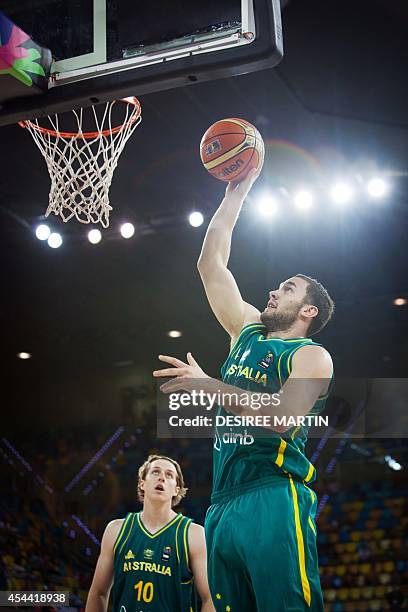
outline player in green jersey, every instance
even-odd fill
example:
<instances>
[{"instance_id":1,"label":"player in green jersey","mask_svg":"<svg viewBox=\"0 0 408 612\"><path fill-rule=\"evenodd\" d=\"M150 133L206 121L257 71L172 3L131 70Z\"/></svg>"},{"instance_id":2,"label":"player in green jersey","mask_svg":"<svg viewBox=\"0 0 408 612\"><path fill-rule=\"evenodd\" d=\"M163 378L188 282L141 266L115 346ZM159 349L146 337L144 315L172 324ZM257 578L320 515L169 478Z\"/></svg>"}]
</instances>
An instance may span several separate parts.
<instances>
[{"instance_id":1,"label":"player in green jersey","mask_svg":"<svg viewBox=\"0 0 408 612\"><path fill-rule=\"evenodd\" d=\"M173 509L187 493L179 463L165 456L151 455L139 469L138 496L143 505L142 512L128 514L124 519L113 520L107 525L102 539L101 550L86 605L86 612L107 612L110 592L112 588L112 603L114 612L196 612L194 587L196 587L202 602L201 612L214 612L207 581L206 548L204 529Z\"/></svg>"},{"instance_id":2,"label":"player in green jersey","mask_svg":"<svg viewBox=\"0 0 408 612\"><path fill-rule=\"evenodd\" d=\"M207 513L205 526L207 543L209 584L217 612L279 612L324 611L318 572L315 517L317 502L315 492L307 485L315 479L315 469L305 455L308 426L306 417L318 415L323 408L333 374L332 358L323 347L309 338L321 330L332 316L334 305L324 286L306 275L294 275L269 292L267 304L262 312L244 300L228 267L233 229L246 196L259 173L252 172L239 184L229 184L224 199L208 227L198 267L212 311L231 337L231 351L222 369L222 382L209 378L189 353L185 362L170 356L160 356L161 360L173 366L155 372L154 376L174 376L161 389L168 393L196 389L199 378L202 391L224 394L217 416L239 415L246 416L254 415L253 402L259 400L260 392L269 392L270 402L255 413L273 420L278 415L280 422L261 429L228 425L217 427L214 440L212 504ZM271 401L278 390L283 392L278 406Z\"/></svg>"}]
</instances>

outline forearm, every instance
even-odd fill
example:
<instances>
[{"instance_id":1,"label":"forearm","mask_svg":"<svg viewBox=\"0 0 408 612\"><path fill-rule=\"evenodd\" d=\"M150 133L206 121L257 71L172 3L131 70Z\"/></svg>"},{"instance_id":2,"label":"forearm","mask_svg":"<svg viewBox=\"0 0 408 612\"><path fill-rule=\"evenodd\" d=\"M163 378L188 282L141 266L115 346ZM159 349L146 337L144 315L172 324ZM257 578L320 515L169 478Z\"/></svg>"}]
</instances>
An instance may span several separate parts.
<instances>
[{"instance_id":1,"label":"forearm","mask_svg":"<svg viewBox=\"0 0 408 612\"><path fill-rule=\"evenodd\" d=\"M108 607L109 594L104 594L98 593L91 588L89 592L86 604L85 612L106 612Z\"/></svg>"},{"instance_id":2,"label":"forearm","mask_svg":"<svg viewBox=\"0 0 408 612\"><path fill-rule=\"evenodd\" d=\"M208 599L202 602L201 612L215 612L215 609L210 596Z\"/></svg>"},{"instance_id":3,"label":"forearm","mask_svg":"<svg viewBox=\"0 0 408 612\"><path fill-rule=\"evenodd\" d=\"M210 262L217 260L224 265L227 266L230 254L232 233L234 228L244 201L238 197L229 198L226 196L223 200L220 206L214 215L209 225L207 230L198 264L199 268Z\"/></svg>"}]
</instances>

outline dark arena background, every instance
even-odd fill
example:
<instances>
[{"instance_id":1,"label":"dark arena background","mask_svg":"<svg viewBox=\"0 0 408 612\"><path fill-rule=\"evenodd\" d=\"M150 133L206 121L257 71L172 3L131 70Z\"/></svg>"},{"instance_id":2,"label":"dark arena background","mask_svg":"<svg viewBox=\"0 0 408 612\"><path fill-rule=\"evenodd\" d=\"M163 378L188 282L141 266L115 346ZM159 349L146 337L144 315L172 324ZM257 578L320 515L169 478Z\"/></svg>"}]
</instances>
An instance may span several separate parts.
<instances>
[{"instance_id":1,"label":"dark arena background","mask_svg":"<svg viewBox=\"0 0 408 612\"><path fill-rule=\"evenodd\" d=\"M408 250L408 149L407 4L401 0L344 1L294 0L282 3L285 56L276 68L140 96L143 120L123 152L112 182L110 225L97 245L88 241L89 226L42 215L48 204L49 179L44 161L26 131L13 124L1 128L0 231L2 300L0 305L2 381L0 443L0 590L65 590L71 593L70 609L84 610L104 528L109 521L137 508L137 470L149 453L167 454L181 463L189 490L179 509L202 524L210 501L212 466L211 439L158 439L155 419L158 393L151 371L159 366L158 353L184 357L190 350L206 372L216 377L228 351L228 339L209 309L196 267L206 227L224 194L224 186L205 172L198 153L201 136L212 123L224 117L242 117L255 124L265 140L265 166L246 203L235 230L230 265L244 298L263 310L268 291L293 274L303 273L321 280L336 302L335 318L316 339L331 352L338 384L327 406L328 414L337 414L338 428L308 442L307 453L318 470L315 488L319 501L317 522L320 575L327 612L400 610L408 606L407 502ZM35 236L41 222L63 237L60 248L52 248ZM342 393L340 381L353 379L357 392ZM119 231L124 222L134 225L134 233L126 240ZM359 401L372 410L361 427Z\"/></svg>"}]
</instances>

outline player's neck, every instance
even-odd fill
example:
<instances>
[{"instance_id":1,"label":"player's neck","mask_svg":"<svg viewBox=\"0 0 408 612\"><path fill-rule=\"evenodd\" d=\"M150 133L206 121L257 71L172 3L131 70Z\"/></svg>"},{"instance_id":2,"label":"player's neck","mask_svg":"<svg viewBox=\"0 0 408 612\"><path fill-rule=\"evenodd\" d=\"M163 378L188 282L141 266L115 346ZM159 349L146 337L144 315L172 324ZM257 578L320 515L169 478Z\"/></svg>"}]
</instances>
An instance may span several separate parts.
<instances>
[{"instance_id":1,"label":"player's neck","mask_svg":"<svg viewBox=\"0 0 408 612\"><path fill-rule=\"evenodd\" d=\"M307 330L305 329L304 325L297 325L295 324L286 330L280 330L267 332L266 339L275 338L285 339L300 338L307 338L306 334Z\"/></svg>"},{"instance_id":2,"label":"player's neck","mask_svg":"<svg viewBox=\"0 0 408 612\"><path fill-rule=\"evenodd\" d=\"M143 523L148 530L153 533L171 521L177 514L168 504L153 502L145 499L141 516Z\"/></svg>"}]
</instances>

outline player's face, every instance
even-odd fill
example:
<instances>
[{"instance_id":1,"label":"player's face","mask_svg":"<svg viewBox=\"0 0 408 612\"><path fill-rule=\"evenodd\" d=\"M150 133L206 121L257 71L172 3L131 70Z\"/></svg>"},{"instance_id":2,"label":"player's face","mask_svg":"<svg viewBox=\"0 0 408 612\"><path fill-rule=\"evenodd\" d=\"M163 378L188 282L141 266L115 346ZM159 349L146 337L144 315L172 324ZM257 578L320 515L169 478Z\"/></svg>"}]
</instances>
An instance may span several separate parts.
<instances>
[{"instance_id":1,"label":"player's face","mask_svg":"<svg viewBox=\"0 0 408 612\"><path fill-rule=\"evenodd\" d=\"M170 461L160 459L153 461L148 470L145 480L140 481L144 492L145 499L156 501L171 502L172 498L178 494L179 488L177 485L177 474L175 466Z\"/></svg>"},{"instance_id":2,"label":"player's face","mask_svg":"<svg viewBox=\"0 0 408 612\"><path fill-rule=\"evenodd\" d=\"M285 331L291 327L299 318L304 305L308 283L304 279L297 277L292 277L280 284L279 288L269 292L269 299L265 309L261 314L261 320L269 331Z\"/></svg>"}]
</instances>

